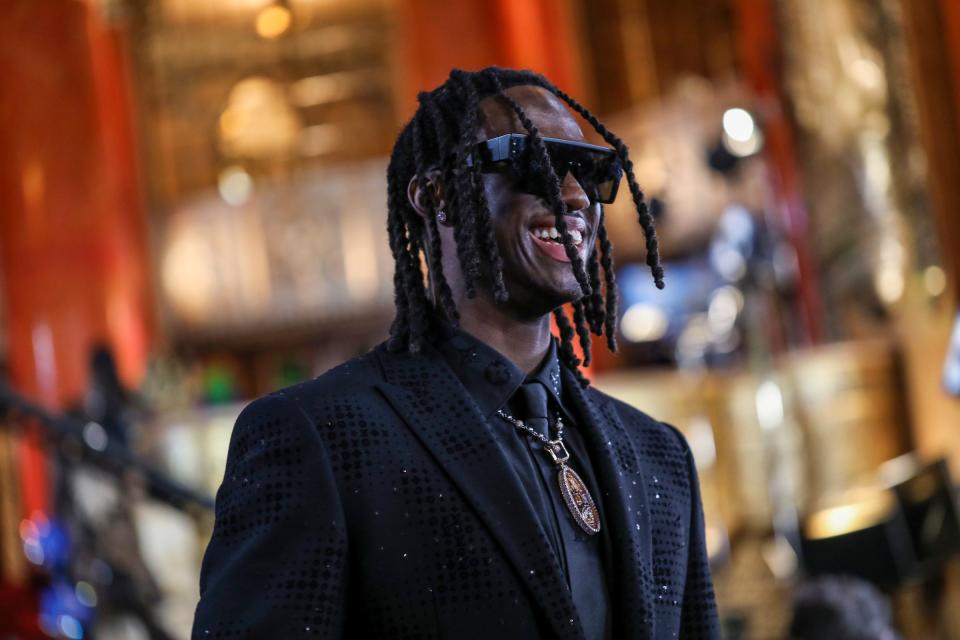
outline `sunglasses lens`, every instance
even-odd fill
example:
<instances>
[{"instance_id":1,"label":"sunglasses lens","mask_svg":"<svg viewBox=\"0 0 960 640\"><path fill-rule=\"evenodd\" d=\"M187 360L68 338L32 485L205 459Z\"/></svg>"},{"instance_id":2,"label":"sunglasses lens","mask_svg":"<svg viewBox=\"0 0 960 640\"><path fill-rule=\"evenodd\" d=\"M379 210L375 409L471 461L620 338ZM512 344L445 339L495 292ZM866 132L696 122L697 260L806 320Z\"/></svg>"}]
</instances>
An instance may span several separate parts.
<instances>
[{"instance_id":1,"label":"sunglasses lens","mask_svg":"<svg viewBox=\"0 0 960 640\"><path fill-rule=\"evenodd\" d=\"M558 177L562 180L571 172L592 202L609 203L613 201L622 171L617 158L610 154L571 145L548 143L547 147L550 155L553 167Z\"/></svg>"},{"instance_id":2,"label":"sunglasses lens","mask_svg":"<svg viewBox=\"0 0 960 640\"><path fill-rule=\"evenodd\" d=\"M591 201L608 204L614 201L622 174L619 158L610 150L593 148L573 141L544 140L553 170L561 182L571 172ZM543 181L543 172L539 162L531 155L526 136L508 134L479 144L475 156L468 157L468 162L480 162L484 172L502 172L512 177L517 189L530 194L544 194L547 188Z\"/></svg>"},{"instance_id":3,"label":"sunglasses lens","mask_svg":"<svg viewBox=\"0 0 960 640\"><path fill-rule=\"evenodd\" d=\"M614 183L613 180L608 180L597 184L597 200L604 203L612 202L613 187Z\"/></svg>"}]
</instances>

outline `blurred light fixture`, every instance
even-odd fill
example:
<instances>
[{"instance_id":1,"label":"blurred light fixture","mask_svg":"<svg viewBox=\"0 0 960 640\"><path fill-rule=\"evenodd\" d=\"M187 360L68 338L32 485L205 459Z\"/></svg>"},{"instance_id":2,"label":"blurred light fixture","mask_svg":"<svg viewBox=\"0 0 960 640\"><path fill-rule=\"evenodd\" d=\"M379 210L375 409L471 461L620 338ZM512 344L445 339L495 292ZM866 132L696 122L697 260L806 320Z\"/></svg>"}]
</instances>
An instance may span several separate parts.
<instances>
[{"instance_id":1,"label":"blurred light fixture","mask_svg":"<svg viewBox=\"0 0 960 640\"><path fill-rule=\"evenodd\" d=\"M695 313L688 317L686 325L680 333L677 339L675 355L679 366L692 368L702 365L706 351L715 344L715 337L710 329L707 314L703 313Z\"/></svg>"},{"instance_id":2,"label":"blurred light fixture","mask_svg":"<svg viewBox=\"0 0 960 640\"><path fill-rule=\"evenodd\" d=\"M724 112L722 119L724 131L730 138L739 142L746 142L754 135L756 128L753 118L745 109L739 108L731 108Z\"/></svg>"},{"instance_id":3,"label":"blurred light fixture","mask_svg":"<svg viewBox=\"0 0 960 640\"><path fill-rule=\"evenodd\" d=\"M367 91L372 87L376 87L379 81L377 70L365 69L338 72L312 76L299 79L291 84L289 90L290 101L299 107L303 108L347 99Z\"/></svg>"},{"instance_id":4,"label":"blurred light fixture","mask_svg":"<svg viewBox=\"0 0 960 640\"><path fill-rule=\"evenodd\" d=\"M709 469L716 461L716 445L714 435L714 430L708 418L702 414L690 419L686 433L689 445L697 462L698 469Z\"/></svg>"},{"instance_id":5,"label":"blurred light fixture","mask_svg":"<svg viewBox=\"0 0 960 640\"><path fill-rule=\"evenodd\" d=\"M768 379L757 388L755 400L758 421L764 430L773 430L780 426L784 419L784 406L782 392L777 383Z\"/></svg>"},{"instance_id":6,"label":"blurred light fixture","mask_svg":"<svg viewBox=\"0 0 960 640\"><path fill-rule=\"evenodd\" d=\"M743 278L747 272L749 259L753 253L756 233L756 223L750 211L740 204L731 204L725 208L717 223L717 228L710 246L709 253L711 266L725 279L730 282L735 282Z\"/></svg>"},{"instance_id":7,"label":"blurred light fixture","mask_svg":"<svg viewBox=\"0 0 960 640\"><path fill-rule=\"evenodd\" d=\"M350 72L339 72L308 77L295 81L290 87L289 93L291 102L300 107L307 107L341 100L349 96L350 83Z\"/></svg>"},{"instance_id":8,"label":"blurred light fixture","mask_svg":"<svg viewBox=\"0 0 960 640\"><path fill-rule=\"evenodd\" d=\"M799 262L796 250L789 242L780 240L775 246L772 255L772 264L776 283L782 289L792 286L796 282L799 272Z\"/></svg>"},{"instance_id":9,"label":"blurred light fixture","mask_svg":"<svg viewBox=\"0 0 960 640\"><path fill-rule=\"evenodd\" d=\"M901 299L905 288L905 250L901 241L893 234L887 233L880 241L876 251L874 279L873 283L878 298L887 305L892 305Z\"/></svg>"},{"instance_id":10,"label":"blurred light fixture","mask_svg":"<svg viewBox=\"0 0 960 640\"><path fill-rule=\"evenodd\" d=\"M900 265L895 263L885 262L878 268L874 278L874 286L878 296L884 303L889 304L896 303L902 296L904 289L904 277Z\"/></svg>"},{"instance_id":11,"label":"blurred light fixture","mask_svg":"<svg viewBox=\"0 0 960 640\"><path fill-rule=\"evenodd\" d=\"M84 442L91 448L97 451L105 451L110 440L106 431L98 422L90 421L83 427L82 435Z\"/></svg>"},{"instance_id":12,"label":"blurred light fixture","mask_svg":"<svg viewBox=\"0 0 960 640\"><path fill-rule=\"evenodd\" d=\"M248 202L252 193L253 183L251 176L240 166L234 165L222 170L218 177L218 190L221 197L225 202L233 206L240 206Z\"/></svg>"},{"instance_id":13,"label":"blurred light fixture","mask_svg":"<svg viewBox=\"0 0 960 640\"><path fill-rule=\"evenodd\" d=\"M660 339L665 335L668 327L668 318L662 309L646 303L635 303L626 310L620 323L620 328L625 338L632 342L652 342Z\"/></svg>"},{"instance_id":14,"label":"blurred light fixture","mask_svg":"<svg viewBox=\"0 0 960 640\"><path fill-rule=\"evenodd\" d=\"M735 282L741 279L746 275L747 267L746 261L741 253L734 248L726 245L721 246L715 245L711 249L710 256L712 264L719 274L724 277L727 281Z\"/></svg>"},{"instance_id":15,"label":"blurred light fixture","mask_svg":"<svg viewBox=\"0 0 960 640\"><path fill-rule=\"evenodd\" d=\"M215 256L210 244L214 239L195 228L185 226L174 230L168 240L161 259L161 280L164 291L175 311L189 321L200 321L212 313L217 290Z\"/></svg>"},{"instance_id":16,"label":"blurred light fixture","mask_svg":"<svg viewBox=\"0 0 960 640\"><path fill-rule=\"evenodd\" d=\"M711 331L718 336L724 336L733 329L737 318L743 306L744 301L742 293L735 287L727 285L714 290L709 303L707 317Z\"/></svg>"},{"instance_id":17,"label":"blurred light fixture","mask_svg":"<svg viewBox=\"0 0 960 640\"><path fill-rule=\"evenodd\" d=\"M850 492L846 497L848 502L834 505L815 511L805 523L805 534L808 539L823 539L846 534L879 524L888 519L895 509L895 499L891 491L862 489Z\"/></svg>"},{"instance_id":18,"label":"blurred light fixture","mask_svg":"<svg viewBox=\"0 0 960 640\"><path fill-rule=\"evenodd\" d=\"M877 90L884 88L884 78L883 71L877 63L866 58L858 58L850 63L848 69L851 76L862 88Z\"/></svg>"},{"instance_id":19,"label":"blurred light fixture","mask_svg":"<svg viewBox=\"0 0 960 640\"><path fill-rule=\"evenodd\" d=\"M371 233L370 220L374 217L367 215L358 215L355 209L341 216L340 225L343 246L350 249L343 252L344 272L347 288L353 301L369 302L375 299L380 283L377 267L377 238Z\"/></svg>"},{"instance_id":20,"label":"blurred light fixture","mask_svg":"<svg viewBox=\"0 0 960 640\"><path fill-rule=\"evenodd\" d=\"M960 312L958 312L950 340L947 349L946 359L942 376L943 384L947 391L953 395L960 396Z\"/></svg>"},{"instance_id":21,"label":"blurred light fixture","mask_svg":"<svg viewBox=\"0 0 960 640\"><path fill-rule=\"evenodd\" d=\"M744 109L738 107L729 109L724 112L722 119L723 135L722 139L724 146L733 156L744 157L755 154L761 149L763 142L763 137L752 115Z\"/></svg>"},{"instance_id":22,"label":"blurred light fixture","mask_svg":"<svg viewBox=\"0 0 960 640\"><path fill-rule=\"evenodd\" d=\"M259 158L270 158L287 155L295 149L299 132L302 126L298 112L288 101L285 89L273 80L265 77L254 76L243 79L232 88L228 97L226 109L219 116L218 139L221 152L228 157Z\"/></svg>"},{"instance_id":23,"label":"blurred light fixture","mask_svg":"<svg viewBox=\"0 0 960 640\"><path fill-rule=\"evenodd\" d=\"M936 265L931 265L924 270L923 275L924 285L927 292L931 297L938 297L946 290L946 275L943 269Z\"/></svg>"},{"instance_id":24,"label":"blurred light fixture","mask_svg":"<svg viewBox=\"0 0 960 640\"><path fill-rule=\"evenodd\" d=\"M256 20L256 30L259 36L265 39L274 39L280 36L287 31L290 27L292 20L291 12L288 8L280 5L274 5L265 8L258 13Z\"/></svg>"},{"instance_id":25,"label":"blurred light fixture","mask_svg":"<svg viewBox=\"0 0 960 640\"><path fill-rule=\"evenodd\" d=\"M84 635L82 624L74 616L68 615L62 615L58 617L58 626L61 633L67 638L71 640L81 640Z\"/></svg>"},{"instance_id":26,"label":"blurred light fixture","mask_svg":"<svg viewBox=\"0 0 960 640\"><path fill-rule=\"evenodd\" d=\"M85 606L93 608L97 605L98 600L95 588L89 583L89 582L81 581L76 584L75 591L76 597L79 602Z\"/></svg>"},{"instance_id":27,"label":"blurred light fixture","mask_svg":"<svg viewBox=\"0 0 960 640\"><path fill-rule=\"evenodd\" d=\"M863 132L860 136L860 141L862 146L864 170L867 184L874 195L873 198L879 201L874 207L880 208L879 202L883 202L882 194L886 192L891 182L891 159L886 147L886 141L879 136L872 132Z\"/></svg>"}]
</instances>

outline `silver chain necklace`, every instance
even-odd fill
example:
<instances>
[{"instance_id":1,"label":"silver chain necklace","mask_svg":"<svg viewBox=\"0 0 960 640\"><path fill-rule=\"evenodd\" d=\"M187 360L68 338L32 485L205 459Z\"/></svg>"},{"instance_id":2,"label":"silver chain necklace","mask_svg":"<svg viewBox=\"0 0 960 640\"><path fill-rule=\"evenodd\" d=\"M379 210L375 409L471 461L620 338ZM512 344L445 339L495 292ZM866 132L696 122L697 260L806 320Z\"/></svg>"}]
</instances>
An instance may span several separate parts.
<instances>
[{"instance_id":1,"label":"silver chain necklace","mask_svg":"<svg viewBox=\"0 0 960 640\"><path fill-rule=\"evenodd\" d=\"M563 442L563 420L558 414L555 422L556 438L552 440L500 408L496 414L518 429L534 437L542 443L544 449L558 467L558 480L561 493L574 521L587 533L593 535L600 531L599 511L585 484L577 473L566 464L570 456Z\"/></svg>"}]
</instances>

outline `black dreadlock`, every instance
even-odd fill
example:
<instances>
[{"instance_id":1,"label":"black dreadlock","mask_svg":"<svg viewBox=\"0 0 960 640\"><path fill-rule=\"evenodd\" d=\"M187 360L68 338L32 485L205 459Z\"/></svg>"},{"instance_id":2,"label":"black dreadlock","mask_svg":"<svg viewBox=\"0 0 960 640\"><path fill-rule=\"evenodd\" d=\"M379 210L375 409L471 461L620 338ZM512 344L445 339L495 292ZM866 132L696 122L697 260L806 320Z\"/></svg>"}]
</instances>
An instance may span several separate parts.
<instances>
[{"instance_id":1,"label":"black dreadlock","mask_svg":"<svg viewBox=\"0 0 960 640\"><path fill-rule=\"evenodd\" d=\"M584 118L619 155L646 239L647 257L657 288L663 288L663 275L653 220L633 172L633 164L627 146L582 105L535 72L490 67L473 73L454 69L446 82L435 90L418 94L419 108L397 137L388 168L388 236L395 263L394 283L396 315L390 330L390 349L418 352L432 319L438 316L457 326L460 318L443 271L437 221L437 201L426 176L437 170L445 204L444 214L452 225L467 296L475 297L477 284L489 288L498 303L509 298L502 277L502 261L494 235L479 162L467 163L482 126L480 100L493 95L505 103L516 115L526 131L532 155L530 171L537 172L544 199L556 216L555 224L583 296L573 303L574 325L561 307L553 311L560 333L560 358L576 373L582 385L588 384L577 368L581 363L573 348L573 338L578 337L586 366L591 360L591 333L605 336L610 350L616 351L617 295L611 244L606 231L602 206L597 229L598 251L593 251L584 265L563 219L567 209L561 197L561 187L538 129L517 102L503 91L517 85L538 86L551 92ZM421 218L407 199L407 186L414 175L423 194L427 215ZM423 275L421 253L427 261L428 274L438 299L431 301Z\"/></svg>"}]
</instances>

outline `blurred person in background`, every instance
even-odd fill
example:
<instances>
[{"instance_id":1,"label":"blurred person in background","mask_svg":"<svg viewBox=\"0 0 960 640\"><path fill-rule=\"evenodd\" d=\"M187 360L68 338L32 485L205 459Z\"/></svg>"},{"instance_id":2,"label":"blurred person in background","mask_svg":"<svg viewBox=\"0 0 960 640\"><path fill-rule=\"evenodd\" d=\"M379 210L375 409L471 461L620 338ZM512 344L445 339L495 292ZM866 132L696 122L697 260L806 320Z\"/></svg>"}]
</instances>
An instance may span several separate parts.
<instances>
[{"instance_id":1,"label":"blurred person in background","mask_svg":"<svg viewBox=\"0 0 960 640\"><path fill-rule=\"evenodd\" d=\"M901 637L892 629L890 607L886 598L870 583L852 576L826 575L812 580L801 586L794 597L793 614L789 634L791 640L897 640Z\"/></svg>"},{"instance_id":2,"label":"blurred person in background","mask_svg":"<svg viewBox=\"0 0 960 640\"><path fill-rule=\"evenodd\" d=\"M602 205L613 201L623 173L646 237L647 259L658 287L664 286L652 218L634 176L628 148L584 107L536 73L490 68L475 72L455 70L441 87L420 94L418 111L398 136L388 169L388 231L394 260L396 314L389 341L309 382L268 395L245 408L234 429L223 482L217 496L215 529L204 559L193 635L198 638L388 637L481 638L718 638L715 602L705 547L698 481L690 449L677 430L591 388L578 367L590 361L590 334L602 336L616 349L617 298L610 241L604 225ZM574 111L610 146L587 145ZM559 341L551 333L551 315L559 328Z\"/></svg>"},{"instance_id":3,"label":"blurred person in background","mask_svg":"<svg viewBox=\"0 0 960 640\"><path fill-rule=\"evenodd\" d=\"M134 472L124 469L120 460L109 456L95 464L89 458L91 452L106 452L109 443L114 452L129 452L134 427L149 410L136 391L126 388L121 380L114 355L109 346L101 343L91 349L89 361L89 384L79 405L71 413L86 422L82 435L90 453L76 446L61 446L58 450L59 470L54 511L70 530L70 560L72 577L96 586L99 597L96 615L91 625L91 632L97 637L121 637L131 628L154 640L163 640L170 637L155 612L162 598L161 590L143 558L135 511L144 498L142 488Z\"/></svg>"},{"instance_id":4,"label":"blurred person in background","mask_svg":"<svg viewBox=\"0 0 960 640\"><path fill-rule=\"evenodd\" d=\"M126 389L120 379L115 358L109 347L104 344L97 344L91 351L89 365L90 383L82 401L82 407L79 411L88 419L94 421L102 427L107 438L112 442L127 448L131 438L130 429L136 422L136 417L146 411L146 407L136 393Z\"/></svg>"}]
</instances>

